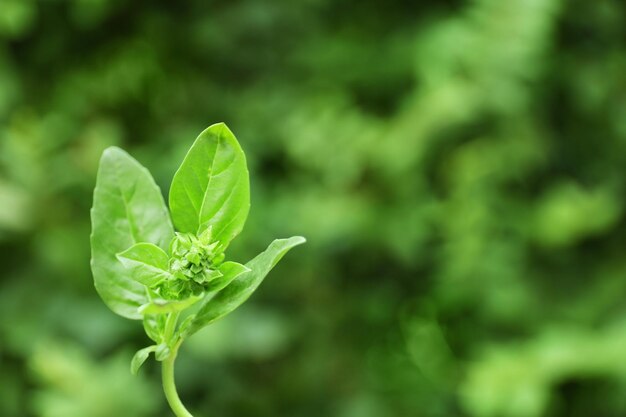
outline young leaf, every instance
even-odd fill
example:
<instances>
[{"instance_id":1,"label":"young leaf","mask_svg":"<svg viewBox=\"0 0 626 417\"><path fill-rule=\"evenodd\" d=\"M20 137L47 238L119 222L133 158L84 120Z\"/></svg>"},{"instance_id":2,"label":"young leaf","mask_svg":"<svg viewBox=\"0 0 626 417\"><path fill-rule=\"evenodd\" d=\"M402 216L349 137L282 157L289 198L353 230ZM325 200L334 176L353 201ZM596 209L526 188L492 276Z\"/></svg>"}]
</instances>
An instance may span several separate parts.
<instances>
[{"instance_id":1,"label":"young leaf","mask_svg":"<svg viewBox=\"0 0 626 417\"><path fill-rule=\"evenodd\" d=\"M208 284L207 288L207 292L216 292L221 290L227 286L236 278L242 274L251 270L244 265L232 261L228 261L219 266L219 270L223 275L215 279L211 280Z\"/></svg>"},{"instance_id":2,"label":"young leaf","mask_svg":"<svg viewBox=\"0 0 626 417\"><path fill-rule=\"evenodd\" d=\"M163 339L164 330L165 326L165 315L145 315L143 321L144 329L149 338L158 343L160 343Z\"/></svg>"},{"instance_id":3,"label":"young leaf","mask_svg":"<svg viewBox=\"0 0 626 417\"><path fill-rule=\"evenodd\" d=\"M196 316L192 314L188 316L181 322L181 323L179 327L178 332L179 335L183 335L187 334L187 330L190 325L195 317Z\"/></svg>"},{"instance_id":4,"label":"young leaf","mask_svg":"<svg viewBox=\"0 0 626 417\"><path fill-rule=\"evenodd\" d=\"M132 374L135 375L137 374L139 369L147 359L150 353L156 351L157 347L156 345L152 345L142 349L138 350L133 357L131 361L130 369Z\"/></svg>"},{"instance_id":5,"label":"young leaf","mask_svg":"<svg viewBox=\"0 0 626 417\"><path fill-rule=\"evenodd\" d=\"M145 287L133 279L131 271L125 268L115 255L140 242L149 242L165 249L173 236L173 228L161 192L148 171L124 151L118 148L112 147L104 151L98 172L91 215L92 228L91 241L92 254L91 263L95 286L103 301L117 314L132 319L142 319L136 308L147 301Z\"/></svg>"},{"instance_id":6,"label":"young leaf","mask_svg":"<svg viewBox=\"0 0 626 417\"><path fill-rule=\"evenodd\" d=\"M142 284L151 287L172 276L168 271L168 256L164 250L153 244L142 242L134 245L125 251L117 254L117 257L124 266L131 271L131 277Z\"/></svg>"},{"instance_id":7,"label":"young leaf","mask_svg":"<svg viewBox=\"0 0 626 417\"><path fill-rule=\"evenodd\" d=\"M189 336L205 326L223 317L231 312L241 305L257 288L269 272L290 249L298 245L303 244L306 240L302 237L297 236L287 239L278 239L273 241L266 250L246 264L250 271L242 273L235 279L228 286L204 303L187 329L185 336Z\"/></svg>"},{"instance_id":8,"label":"young leaf","mask_svg":"<svg viewBox=\"0 0 626 417\"><path fill-rule=\"evenodd\" d=\"M249 178L245 156L235 137L225 124L219 123L211 126L200 134L185 157L172 182L169 197L169 203L174 224L179 232L198 234L212 226L213 239L218 241L225 247L242 229L248 214L250 204L249 189Z\"/></svg>"},{"instance_id":9,"label":"young leaf","mask_svg":"<svg viewBox=\"0 0 626 417\"><path fill-rule=\"evenodd\" d=\"M140 314L146 315L170 313L184 310L197 302L203 297L201 296L194 296L181 300L174 300L154 299L138 308Z\"/></svg>"},{"instance_id":10,"label":"young leaf","mask_svg":"<svg viewBox=\"0 0 626 417\"><path fill-rule=\"evenodd\" d=\"M171 352L169 347L164 343L163 343L159 345L158 345L155 351L155 359L158 361L163 361L167 359L170 355Z\"/></svg>"}]
</instances>

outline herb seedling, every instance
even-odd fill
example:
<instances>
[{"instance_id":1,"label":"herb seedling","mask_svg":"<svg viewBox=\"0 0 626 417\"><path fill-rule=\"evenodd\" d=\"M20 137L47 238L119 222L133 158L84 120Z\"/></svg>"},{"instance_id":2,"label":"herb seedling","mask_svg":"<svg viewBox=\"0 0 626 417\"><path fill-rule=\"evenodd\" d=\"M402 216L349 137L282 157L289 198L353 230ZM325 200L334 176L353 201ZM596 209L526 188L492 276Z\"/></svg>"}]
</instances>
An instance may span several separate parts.
<instances>
[{"instance_id":1,"label":"herb seedling","mask_svg":"<svg viewBox=\"0 0 626 417\"><path fill-rule=\"evenodd\" d=\"M250 207L249 178L245 156L235 137L224 123L210 126L198 136L174 176L169 193L169 212L159 189L148 170L120 148L112 147L105 150L100 161L91 214L92 227L91 242L92 257L91 264L96 290L109 308L117 314L129 319L142 320L146 334L155 343L136 352L131 362L131 371L135 374L151 353L162 363L162 384L167 401L177 416L191 417L179 398L174 384L174 362L182 342L202 328L232 312L253 293L268 273L291 248L305 242L301 236L274 240L266 250L245 264L225 260L225 252L230 242L243 228Z\"/></svg>"}]
</instances>

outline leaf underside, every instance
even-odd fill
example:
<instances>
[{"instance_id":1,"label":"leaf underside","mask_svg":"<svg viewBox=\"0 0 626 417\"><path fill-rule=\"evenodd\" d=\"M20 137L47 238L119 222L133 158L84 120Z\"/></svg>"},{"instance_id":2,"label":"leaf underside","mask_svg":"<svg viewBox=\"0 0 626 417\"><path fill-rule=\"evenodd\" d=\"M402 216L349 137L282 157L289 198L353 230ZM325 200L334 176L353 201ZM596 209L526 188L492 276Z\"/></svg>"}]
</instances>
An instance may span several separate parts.
<instances>
[{"instance_id":1,"label":"leaf underside","mask_svg":"<svg viewBox=\"0 0 626 417\"><path fill-rule=\"evenodd\" d=\"M132 374L135 375L137 374L139 369L148 358L150 353L157 351L157 345L153 345L142 349L138 350L133 357L131 361L130 369Z\"/></svg>"},{"instance_id":2,"label":"leaf underside","mask_svg":"<svg viewBox=\"0 0 626 417\"><path fill-rule=\"evenodd\" d=\"M101 159L98 172L91 215L92 228L91 241L92 256L91 263L95 286L99 294L108 307L117 314L130 319L142 319L136 308L148 301L145 288L142 284L132 279L131 272L116 258L116 254L126 250L136 243L143 242L152 243L164 250L173 236L173 228L160 190L147 170L123 150L112 147L105 150Z\"/></svg>"}]
</instances>

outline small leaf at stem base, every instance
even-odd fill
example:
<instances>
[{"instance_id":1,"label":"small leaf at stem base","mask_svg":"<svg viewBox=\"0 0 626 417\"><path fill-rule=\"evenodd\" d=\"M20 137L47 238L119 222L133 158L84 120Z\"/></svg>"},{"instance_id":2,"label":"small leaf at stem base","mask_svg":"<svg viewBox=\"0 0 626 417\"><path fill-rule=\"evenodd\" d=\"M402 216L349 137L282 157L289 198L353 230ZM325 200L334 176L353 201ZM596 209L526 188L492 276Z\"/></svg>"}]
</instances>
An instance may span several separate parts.
<instances>
[{"instance_id":1,"label":"small leaf at stem base","mask_svg":"<svg viewBox=\"0 0 626 417\"><path fill-rule=\"evenodd\" d=\"M131 361L130 369L132 374L135 375L137 374L139 369L147 359L150 353L156 351L157 347L156 345L152 345L142 349L138 350L133 357Z\"/></svg>"}]
</instances>

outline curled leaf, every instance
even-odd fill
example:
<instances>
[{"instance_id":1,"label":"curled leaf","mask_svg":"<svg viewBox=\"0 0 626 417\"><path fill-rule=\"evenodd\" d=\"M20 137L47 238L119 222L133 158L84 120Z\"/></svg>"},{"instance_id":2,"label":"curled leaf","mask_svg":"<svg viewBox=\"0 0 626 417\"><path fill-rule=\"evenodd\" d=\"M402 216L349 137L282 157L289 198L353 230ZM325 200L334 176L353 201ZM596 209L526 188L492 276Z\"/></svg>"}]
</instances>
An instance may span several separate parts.
<instances>
[{"instance_id":1,"label":"curled leaf","mask_svg":"<svg viewBox=\"0 0 626 417\"><path fill-rule=\"evenodd\" d=\"M165 315L144 315L143 321L144 329L149 338L158 343L162 342L164 332L165 324Z\"/></svg>"},{"instance_id":2,"label":"curled leaf","mask_svg":"<svg viewBox=\"0 0 626 417\"><path fill-rule=\"evenodd\" d=\"M170 355L171 352L169 347L165 344L164 343L158 345L155 352L155 359L158 361L163 361L167 359Z\"/></svg>"},{"instance_id":3,"label":"curled leaf","mask_svg":"<svg viewBox=\"0 0 626 417\"><path fill-rule=\"evenodd\" d=\"M135 375L137 374L139 369L147 359L150 353L156 351L157 347L156 345L152 345L142 349L138 350L133 357L131 361L130 369L132 374Z\"/></svg>"}]
</instances>

